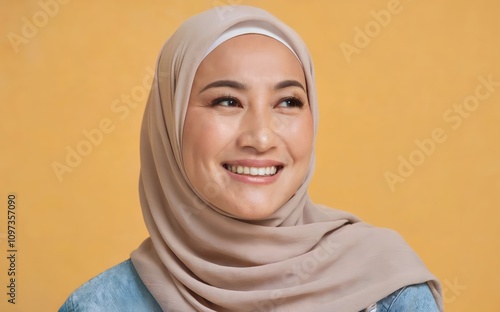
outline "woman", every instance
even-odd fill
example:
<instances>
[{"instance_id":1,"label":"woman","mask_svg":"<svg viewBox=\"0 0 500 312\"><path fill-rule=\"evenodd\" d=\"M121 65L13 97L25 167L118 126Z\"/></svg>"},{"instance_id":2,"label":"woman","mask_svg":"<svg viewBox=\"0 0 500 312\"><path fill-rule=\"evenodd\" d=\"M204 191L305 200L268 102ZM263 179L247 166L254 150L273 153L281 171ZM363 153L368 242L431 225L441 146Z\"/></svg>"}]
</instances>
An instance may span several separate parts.
<instances>
[{"instance_id":1,"label":"woman","mask_svg":"<svg viewBox=\"0 0 500 312\"><path fill-rule=\"evenodd\" d=\"M439 283L402 239L392 231L369 226L351 214L313 204L306 193L312 176L314 163L313 143L318 123L318 110L313 69L308 51L296 33L267 12L247 6L233 6L222 15L217 9L209 10L186 21L164 45L158 61L155 79L145 112L141 136L141 170L140 187L141 205L150 237L132 254L131 259L101 274L73 293L59 311L370 311L443 311Z\"/></svg>"}]
</instances>

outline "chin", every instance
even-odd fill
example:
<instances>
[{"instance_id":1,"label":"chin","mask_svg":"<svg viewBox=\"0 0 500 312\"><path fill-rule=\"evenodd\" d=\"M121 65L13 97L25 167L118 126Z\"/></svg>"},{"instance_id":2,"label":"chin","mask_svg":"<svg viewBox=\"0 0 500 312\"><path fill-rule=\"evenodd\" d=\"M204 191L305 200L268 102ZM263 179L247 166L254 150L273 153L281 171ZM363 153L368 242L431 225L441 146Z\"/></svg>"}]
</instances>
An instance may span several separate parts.
<instances>
[{"instance_id":1,"label":"chin","mask_svg":"<svg viewBox=\"0 0 500 312\"><path fill-rule=\"evenodd\" d=\"M260 204L253 207L243 206L243 207L239 205L240 206L236 206L236 209L231 209L231 211L226 210L224 210L237 218L239 218L247 220L259 220L264 219L268 217L274 213L277 209L262 209Z\"/></svg>"}]
</instances>

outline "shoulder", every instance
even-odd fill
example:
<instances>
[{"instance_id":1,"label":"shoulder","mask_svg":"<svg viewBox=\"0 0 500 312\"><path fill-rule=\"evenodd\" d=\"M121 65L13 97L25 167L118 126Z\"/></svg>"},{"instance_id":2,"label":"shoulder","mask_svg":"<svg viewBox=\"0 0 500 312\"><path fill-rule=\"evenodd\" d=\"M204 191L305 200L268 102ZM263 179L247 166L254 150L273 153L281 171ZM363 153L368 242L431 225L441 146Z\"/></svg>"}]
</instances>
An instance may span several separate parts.
<instances>
[{"instance_id":1,"label":"shoulder","mask_svg":"<svg viewBox=\"0 0 500 312\"><path fill-rule=\"evenodd\" d=\"M439 311L437 304L427 283L423 283L421 284L412 285L401 288L383 299L377 303L377 309L374 311L381 312L397 312L401 311L410 312L435 312Z\"/></svg>"},{"instance_id":2,"label":"shoulder","mask_svg":"<svg viewBox=\"0 0 500 312\"><path fill-rule=\"evenodd\" d=\"M133 265L130 259L125 261L107 270L88 281L72 293L60 309L59 312L83 312L90 311L94 312L105 311L161 311L160 307L142 282Z\"/></svg>"}]
</instances>

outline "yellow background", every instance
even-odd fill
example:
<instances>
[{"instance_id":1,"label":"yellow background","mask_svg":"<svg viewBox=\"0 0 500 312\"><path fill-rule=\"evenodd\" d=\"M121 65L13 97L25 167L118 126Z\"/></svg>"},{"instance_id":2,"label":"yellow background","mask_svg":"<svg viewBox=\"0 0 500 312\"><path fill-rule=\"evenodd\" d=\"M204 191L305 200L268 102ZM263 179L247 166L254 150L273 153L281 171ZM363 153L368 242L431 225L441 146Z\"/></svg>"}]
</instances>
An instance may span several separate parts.
<instances>
[{"instance_id":1,"label":"yellow background","mask_svg":"<svg viewBox=\"0 0 500 312\"><path fill-rule=\"evenodd\" d=\"M500 81L499 2L494 0L415 1L405 0L336 1L180 0L148 1L66 1L44 22L39 1L1 0L0 5L0 240L0 311L55 311L74 289L96 274L125 259L147 235L140 210L137 189L139 168L138 135L145 99L125 114L122 95L140 99L140 89L154 65L159 49L168 36L189 16L217 5L245 4L259 6L269 10L300 33L310 48L316 67L320 105L320 126L317 144L317 167L310 193L315 201L355 213L368 222L398 230L443 283L447 311L498 311L500 212L500 86L495 86L487 99L480 100L477 108L459 126L444 119L443 114L472 96L480 83L479 77ZM17 248L17 305L7 304L6 216L8 192L17 193ZM82 131L96 129L103 120L110 122L113 130L69 173L64 173L60 182L51 165L54 161L64 164L68 146L74 149L86 139ZM384 175L389 171L397 175L401 158L418 157L416 140L428 140L435 129L442 129L447 139L418 161L422 163L391 188ZM10 42L9 33L21 34L26 20L32 21L34 14L38 19L37 34L17 46ZM341 49L341 44L355 46L356 27L366 33L367 24L372 37L348 59ZM399 14L391 14L391 21L377 30L375 13L398 3ZM120 114L112 110L113 103L123 110Z\"/></svg>"}]
</instances>

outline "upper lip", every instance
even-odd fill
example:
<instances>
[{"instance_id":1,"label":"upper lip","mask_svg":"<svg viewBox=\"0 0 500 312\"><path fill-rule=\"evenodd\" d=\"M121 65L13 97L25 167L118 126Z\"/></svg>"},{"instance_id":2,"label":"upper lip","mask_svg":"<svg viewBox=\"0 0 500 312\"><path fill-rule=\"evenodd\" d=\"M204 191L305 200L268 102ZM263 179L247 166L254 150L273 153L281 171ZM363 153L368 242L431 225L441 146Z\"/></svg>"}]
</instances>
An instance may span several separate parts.
<instances>
[{"instance_id":1,"label":"upper lip","mask_svg":"<svg viewBox=\"0 0 500 312\"><path fill-rule=\"evenodd\" d=\"M258 167L256 168L269 167L275 166L278 167L283 166L285 165L281 162L273 160L263 159L242 159L238 160L234 160L228 161L223 162L223 164L228 165L237 165L245 167Z\"/></svg>"}]
</instances>

